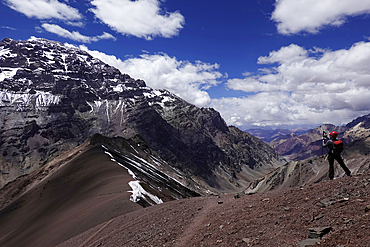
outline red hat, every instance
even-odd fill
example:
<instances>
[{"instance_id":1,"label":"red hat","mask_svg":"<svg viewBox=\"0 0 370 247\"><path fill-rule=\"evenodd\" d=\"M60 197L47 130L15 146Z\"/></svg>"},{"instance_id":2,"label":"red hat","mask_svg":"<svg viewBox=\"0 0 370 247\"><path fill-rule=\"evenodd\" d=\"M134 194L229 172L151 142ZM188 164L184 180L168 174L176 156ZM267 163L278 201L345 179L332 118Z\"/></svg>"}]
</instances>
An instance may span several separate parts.
<instances>
[{"instance_id":1,"label":"red hat","mask_svg":"<svg viewBox=\"0 0 370 247\"><path fill-rule=\"evenodd\" d=\"M330 135L334 138L336 138L338 134L336 133L338 132L333 131L329 133L331 134Z\"/></svg>"}]
</instances>

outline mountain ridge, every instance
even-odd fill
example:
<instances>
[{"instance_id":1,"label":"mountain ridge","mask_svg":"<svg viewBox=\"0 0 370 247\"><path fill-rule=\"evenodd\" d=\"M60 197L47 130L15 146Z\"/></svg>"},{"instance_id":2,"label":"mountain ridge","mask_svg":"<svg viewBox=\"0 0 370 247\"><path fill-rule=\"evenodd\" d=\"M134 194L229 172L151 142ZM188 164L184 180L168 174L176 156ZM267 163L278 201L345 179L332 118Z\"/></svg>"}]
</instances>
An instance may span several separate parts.
<instances>
[{"instance_id":1,"label":"mountain ridge","mask_svg":"<svg viewBox=\"0 0 370 247\"><path fill-rule=\"evenodd\" d=\"M109 138L96 134L87 141L74 149L64 153L57 158L30 174L19 178L0 189L0 230L4 234L0 240L1 246L27 246L31 245L54 246L105 221L141 208L183 198L201 196L188 188L196 186L192 180L182 177L180 172L172 169L172 177L168 176L165 171L172 168L147 146L139 136L129 140L119 137ZM46 236L41 239L37 238L41 234ZM49 238L47 234L53 234L53 238Z\"/></svg>"},{"instance_id":2,"label":"mountain ridge","mask_svg":"<svg viewBox=\"0 0 370 247\"><path fill-rule=\"evenodd\" d=\"M210 108L198 108L165 90L151 89L141 80L136 80L75 47L68 46L42 39L36 39L28 41L16 41L5 38L0 44L1 57L0 62L1 73L0 94L0 120L2 124L0 152L4 154L0 162L1 172L0 181L3 185L20 175L28 174L64 152L81 144L97 132L108 137L118 136L129 139L139 134L150 147L173 166L215 192L224 190L233 191L246 186L257 177L283 163L283 159L271 148L256 138L233 127L228 127L218 112Z\"/></svg>"}]
</instances>

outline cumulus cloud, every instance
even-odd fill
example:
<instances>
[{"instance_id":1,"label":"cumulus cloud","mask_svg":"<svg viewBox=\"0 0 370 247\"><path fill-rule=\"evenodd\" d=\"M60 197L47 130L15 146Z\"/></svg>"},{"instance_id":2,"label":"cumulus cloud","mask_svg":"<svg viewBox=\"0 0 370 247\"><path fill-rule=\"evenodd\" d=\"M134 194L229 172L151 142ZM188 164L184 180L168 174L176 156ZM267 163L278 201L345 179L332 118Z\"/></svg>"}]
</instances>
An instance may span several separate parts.
<instances>
[{"instance_id":1,"label":"cumulus cloud","mask_svg":"<svg viewBox=\"0 0 370 247\"><path fill-rule=\"evenodd\" d=\"M212 107L219 111L229 125L235 125L242 129L246 129L256 125L266 125L277 126L293 124L298 125L312 124L312 126L317 126L323 123L344 124L358 116L368 114L370 107L368 103L370 96L370 42L358 42L348 49L330 50L315 48L308 50L295 44L290 45L271 52L266 56L261 56L257 62L271 67L262 68L257 74L245 72L243 79L230 79L225 83L229 90L242 90L249 96L211 99L205 89L221 84L222 79L226 77L219 72L219 65L199 62L180 61L163 53L154 55L144 54L139 57L130 57L125 60L96 51L90 51L84 46L79 47L105 62L120 69L122 73L126 73L134 78L145 80L148 86L154 88L165 88L183 98L189 102L201 107Z\"/></svg>"},{"instance_id":2,"label":"cumulus cloud","mask_svg":"<svg viewBox=\"0 0 370 247\"><path fill-rule=\"evenodd\" d=\"M61 37L67 38L76 41L84 43L87 43L96 42L103 39L110 39L115 40L114 36L110 34L105 32L101 35L92 37L83 35L76 31L71 32L68 30L63 28L58 25L54 24L49 24L45 23L41 26L47 31L56 34Z\"/></svg>"},{"instance_id":3,"label":"cumulus cloud","mask_svg":"<svg viewBox=\"0 0 370 247\"><path fill-rule=\"evenodd\" d=\"M228 124L237 126L242 128L246 128L254 123L274 124L285 123L292 120L292 115L288 107L289 101L289 94L284 92L271 93L269 92L260 92L262 93L255 94L248 97L240 97L242 98L233 97L217 99L212 99L211 106L221 112L222 116Z\"/></svg>"},{"instance_id":4,"label":"cumulus cloud","mask_svg":"<svg viewBox=\"0 0 370 247\"><path fill-rule=\"evenodd\" d=\"M339 26L343 24L348 16L358 16L366 13L370 13L370 0L318 0L277 0L274 12L273 11L271 19L277 23L278 32L285 35L294 34L304 31L311 33L317 33L324 26Z\"/></svg>"},{"instance_id":5,"label":"cumulus cloud","mask_svg":"<svg viewBox=\"0 0 370 247\"><path fill-rule=\"evenodd\" d=\"M226 84L230 89L243 91L252 95L244 98L228 98L212 100L212 105L221 112L228 122L243 126L255 123L275 124L290 123L301 124L305 123L320 124L325 121L337 124L343 124L351 120L356 116L366 114L370 111L369 99L370 95L370 42L360 42L355 44L350 48L333 51L321 49L307 50L297 45L293 44L271 52L268 56L260 57L257 63L272 65L272 68L265 69L262 73L256 75L245 73L245 79L229 79Z\"/></svg>"},{"instance_id":6,"label":"cumulus cloud","mask_svg":"<svg viewBox=\"0 0 370 247\"><path fill-rule=\"evenodd\" d=\"M360 115L368 114L369 109L362 111L355 112L347 108L343 108L335 110L327 109L320 111L315 111L299 102L295 102L289 99L289 94L285 94L280 92L267 92L253 95L249 97L244 97L238 98L234 97L215 99L211 99L211 106L220 112L222 116L228 124L236 126L243 130L260 126L269 126L275 128L297 127L298 126L309 128L317 127L323 123L329 123L338 125L345 124L349 122ZM362 99L370 95L365 95Z\"/></svg>"},{"instance_id":7,"label":"cumulus cloud","mask_svg":"<svg viewBox=\"0 0 370 247\"><path fill-rule=\"evenodd\" d=\"M206 63L199 61L192 63L188 61L180 61L175 58L177 57L171 57L164 53L154 55L144 54L139 57L133 58L129 58L123 61L112 55L108 55L98 51L90 51L86 46L80 46L80 48L87 51L93 56L119 69L123 73L129 74L131 77L144 80L148 86L157 89L166 89L191 103L201 107L208 107L211 101L209 94L205 90L220 83L219 79L226 77L218 71L220 65Z\"/></svg>"},{"instance_id":8,"label":"cumulus cloud","mask_svg":"<svg viewBox=\"0 0 370 247\"><path fill-rule=\"evenodd\" d=\"M160 8L161 1L157 0L138 0L134 1L128 0L112 0L108 1L104 0L94 0L90 2L94 7L89 10L94 13L96 18L100 19L104 23L108 25L112 29L124 35L130 35L142 38L145 38L149 40L156 36L160 36L168 38L177 35L180 29L182 29L184 22L184 17L178 12L168 13Z\"/></svg>"},{"instance_id":9,"label":"cumulus cloud","mask_svg":"<svg viewBox=\"0 0 370 247\"><path fill-rule=\"evenodd\" d=\"M25 15L29 18L44 19L53 19L51 18L59 19L65 21L73 21L82 19L82 15L79 13L78 9L72 7L64 3L62 3L56 0L3 0L4 4L16 11L21 13Z\"/></svg>"}]
</instances>

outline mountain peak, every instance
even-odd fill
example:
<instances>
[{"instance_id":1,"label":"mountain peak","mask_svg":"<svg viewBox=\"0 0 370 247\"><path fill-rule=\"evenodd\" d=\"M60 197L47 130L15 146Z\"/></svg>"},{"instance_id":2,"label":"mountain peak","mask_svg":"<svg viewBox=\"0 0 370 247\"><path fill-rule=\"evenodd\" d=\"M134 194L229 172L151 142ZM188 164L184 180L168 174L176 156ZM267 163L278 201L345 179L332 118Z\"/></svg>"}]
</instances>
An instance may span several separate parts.
<instances>
[{"instance_id":1,"label":"mountain peak","mask_svg":"<svg viewBox=\"0 0 370 247\"><path fill-rule=\"evenodd\" d=\"M188 176L194 176L205 181L203 186L218 191L234 191L241 186L247 186L249 182L245 177L252 177L248 180L254 180L259 173L249 174L249 169L265 168L267 170L272 169L282 162L280 158L274 150L254 137L237 129L230 129L217 111L206 108L199 108L174 95L170 91L148 88L143 80L136 80L75 47L43 39L32 39L28 41L17 41L5 38L0 44L0 116L3 122L2 144L0 150L3 154L6 174L2 177L7 182L16 175L26 174L61 153L84 142L88 138L97 133L110 137L123 137L128 139L140 135L153 150L174 167Z\"/></svg>"}]
</instances>

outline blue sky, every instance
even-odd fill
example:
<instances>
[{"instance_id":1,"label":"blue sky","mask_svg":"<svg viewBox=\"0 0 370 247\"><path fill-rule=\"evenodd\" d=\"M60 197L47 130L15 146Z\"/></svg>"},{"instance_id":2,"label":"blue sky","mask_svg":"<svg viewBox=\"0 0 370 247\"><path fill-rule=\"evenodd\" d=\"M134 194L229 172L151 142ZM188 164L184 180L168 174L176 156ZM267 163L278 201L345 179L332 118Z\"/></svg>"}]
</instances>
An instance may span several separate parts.
<instances>
[{"instance_id":1,"label":"blue sky","mask_svg":"<svg viewBox=\"0 0 370 247\"><path fill-rule=\"evenodd\" d=\"M75 45L137 79L143 79L151 88L165 88L199 107L212 107L219 111L228 124L238 126L241 130L266 124L275 128L281 126L317 126L323 123L343 124L370 112L370 17L370 0L191 0L136 0L85 0L81 1L67 0L0 0L0 39L7 37L17 40L26 40L32 37L44 38Z\"/></svg>"}]
</instances>

